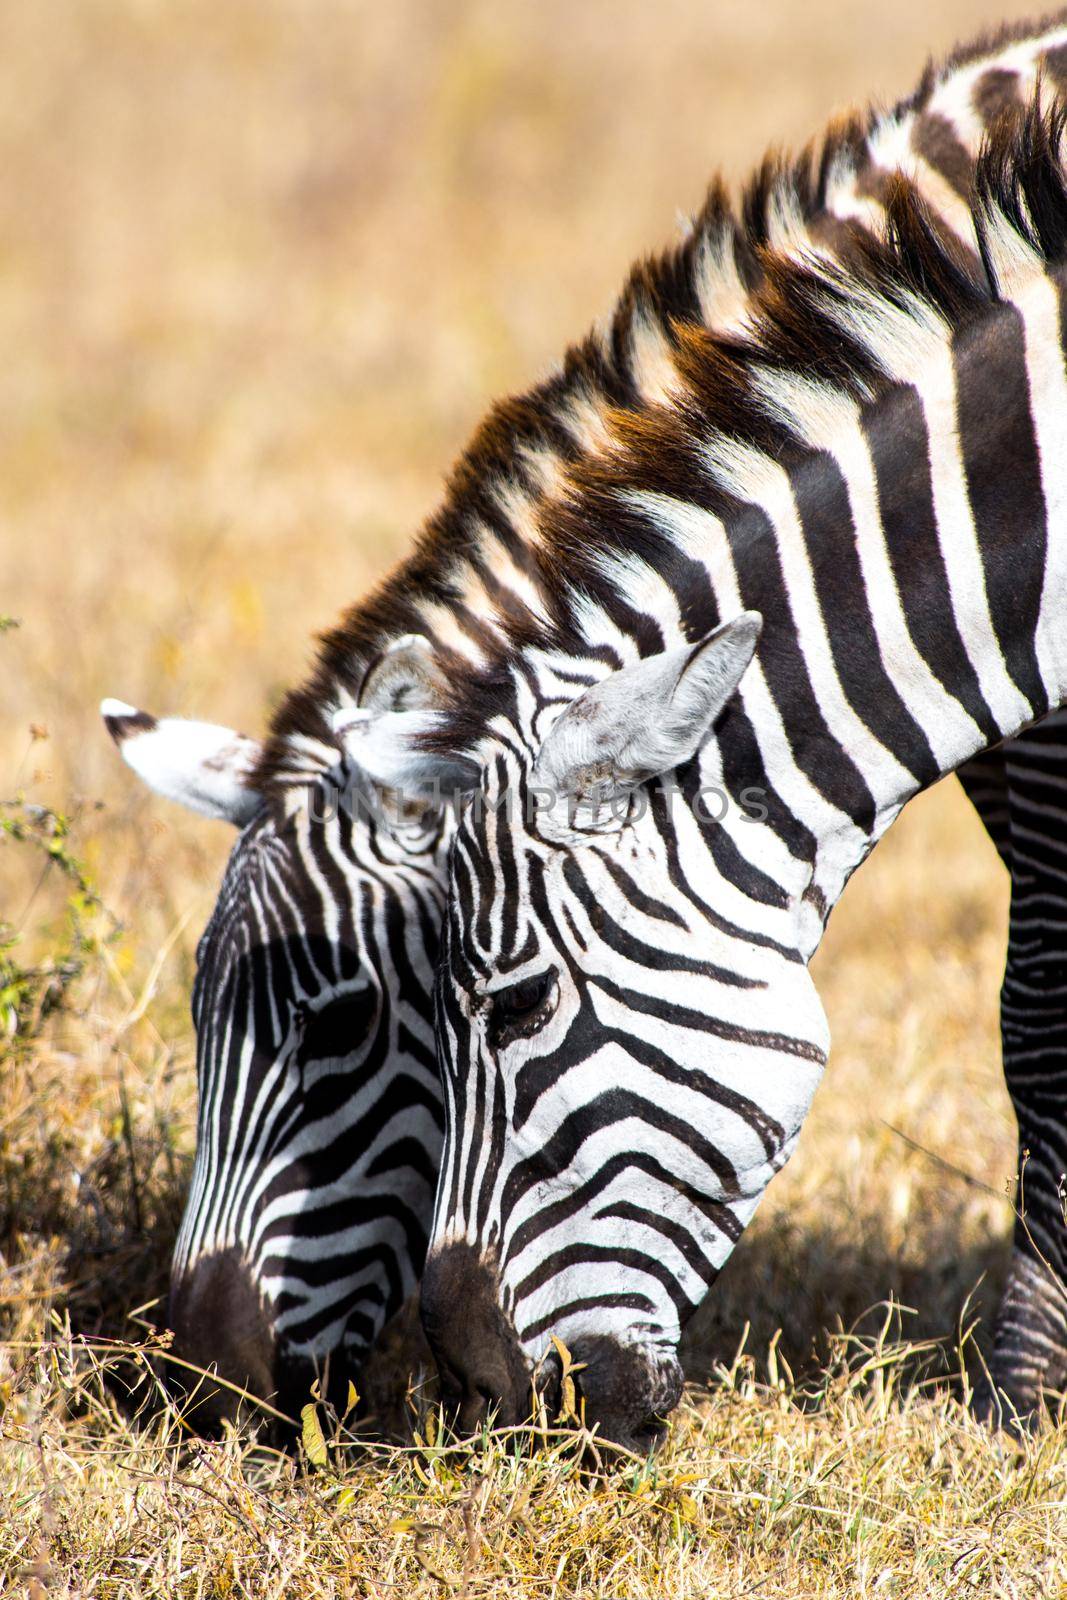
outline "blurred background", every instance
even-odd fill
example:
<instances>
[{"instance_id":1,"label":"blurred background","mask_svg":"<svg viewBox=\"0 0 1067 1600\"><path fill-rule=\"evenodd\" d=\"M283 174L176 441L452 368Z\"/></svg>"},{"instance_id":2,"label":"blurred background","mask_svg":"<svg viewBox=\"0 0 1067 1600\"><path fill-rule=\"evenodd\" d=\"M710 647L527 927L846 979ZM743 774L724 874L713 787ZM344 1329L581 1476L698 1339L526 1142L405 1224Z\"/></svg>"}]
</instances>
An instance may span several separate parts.
<instances>
[{"instance_id":1,"label":"blurred background","mask_svg":"<svg viewBox=\"0 0 1067 1600\"><path fill-rule=\"evenodd\" d=\"M306 671L314 634L404 552L455 454L492 397L536 379L609 303L632 258L665 242L718 168L736 185L769 145L803 142L845 105L909 93L929 55L1025 9L1004 0L875 3L695 0L390 0L225 0L26 0L4 8L0 80L0 609L21 623L0 635L0 795L55 807L72 818L72 846L124 928L94 968L75 1010L0 1076L0 1264L57 1262L90 1192L115 1230L165 1232L180 1195L195 1106L188 996L195 942L210 909L230 834L149 796L118 760L96 716L102 694L261 731L282 692ZM833 1065L793 1168L776 1186L719 1302L735 1331L750 1310L803 1345L813 1333L895 1290L919 1310L905 1331L949 1331L966 1286L1002 1260L1015 1139L997 1064L996 992L1002 959L1006 886L985 838L953 782L917 803L849 890L818 963L836 1040ZM0 916L20 934L20 961L43 960L65 934L69 880L11 840L0 844Z\"/></svg>"}]
</instances>

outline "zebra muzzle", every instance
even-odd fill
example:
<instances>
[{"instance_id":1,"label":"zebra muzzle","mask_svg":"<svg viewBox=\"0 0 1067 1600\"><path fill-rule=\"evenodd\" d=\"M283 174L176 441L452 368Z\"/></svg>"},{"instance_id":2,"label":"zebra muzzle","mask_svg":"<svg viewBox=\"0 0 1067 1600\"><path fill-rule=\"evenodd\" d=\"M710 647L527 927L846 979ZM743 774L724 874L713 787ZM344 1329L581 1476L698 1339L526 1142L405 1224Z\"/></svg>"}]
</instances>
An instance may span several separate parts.
<instances>
[{"instance_id":1,"label":"zebra muzzle","mask_svg":"<svg viewBox=\"0 0 1067 1600\"><path fill-rule=\"evenodd\" d=\"M278 1351L269 1316L241 1254L231 1248L202 1257L172 1282L168 1318L174 1337L167 1366L167 1383L188 1424L204 1436L218 1435L224 1422L267 1420L272 1415L255 1404L265 1400L274 1409L279 1409Z\"/></svg>"},{"instance_id":2,"label":"zebra muzzle","mask_svg":"<svg viewBox=\"0 0 1067 1600\"><path fill-rule=\"evenodd\" d=\"M469 1436L490 1420L498 1426L518 1426L532 1419L535 1411L534 1376L514 1327L501 1305L499 1276L494 1263L466 1242L457 1241L435 1249L427 1261L421 1292L423 1326L439 1368L443 1403L458 1433ZM680 1398L684 1377L674 1356L608 1335L579 1336L571 1346L577 1414L599 1442L618 1445L642 1455L657 1447L665 1435L667 1417ZM536 1381L550 1418L560 1413L561 1387L558 1359L551 1355L540 1367Z\"/></svg>"},{"instance_id":3,"label":"zebra muzzle","mask_svg":"<svg viewBox=\"0 0 1067 1600\"><path fill-rule=\"evenodd\" d=\"M455 1242L434 1250L427 1261L422 1282L420 1304L424 1330L440 1371L442 1401L458 1433L469 1436L491 1419L499 1426L515 1426L529 1419L532 1411L531 1374L512 1324L500 1305L499 1279L494 1265L466 1242Z\"/></svg>"},{"instance_id":4,"label":"zebra muzzle","mask_svg":"<svg viewBox=\"0 0 1067 1600\"><path fill-rule=\"evenodd\" d=\"M593 1433L598 1444L616 1445L642 1456L659 1447L666 1435L668 1417L680 1399L685 1378L675 1357L608 1335L577 1336L567 1349L575 1376L575 1406L579 1420Z\"/></svg>"}]
</instances>

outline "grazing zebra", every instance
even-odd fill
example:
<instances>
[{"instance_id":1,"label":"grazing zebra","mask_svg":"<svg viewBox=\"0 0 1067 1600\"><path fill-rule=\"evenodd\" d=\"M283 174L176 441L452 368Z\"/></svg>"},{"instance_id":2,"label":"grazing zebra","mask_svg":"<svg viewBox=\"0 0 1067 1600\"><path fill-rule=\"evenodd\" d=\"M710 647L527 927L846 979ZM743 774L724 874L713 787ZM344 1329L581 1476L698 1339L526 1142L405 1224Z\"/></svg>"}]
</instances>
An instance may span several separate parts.
<instances>
[{"instance_id":1,"label":"grazing zebra","mask_svg":"<svg viewBox=\"0 0 1067 1600\"><path fill-rule=\"evenodd\" d=\"M470 762L469 799L453 839L437 1011L447 1117L441 1184L422 1290L423 1324L465 1426L494 1404L505 1422L528 1412L530 1373L558 1334L580 1362L588 1417L606 1437L639 1449L657 1437L681 1389L677 1340L796 1141L826 1058L829 1033L807 966L846 882L914 793L1063 705L1067 694L1067 378L1063 349L1067 254L1066 106L1035 94L996 123L977 167L971 209L983 269L977 275L928 220L918 188L899 176L887 187L885 237L865 233L837 255L820 252L803 219L812 198L788 167L766 179L766 214L776 220L744 322L725 337L699 319L702 261L736 248L731 224L715 217L631 281L632 324L655 357L656 404L603 417L604 449L576 464L530 526L551 584L441 711L388 716L377 729L378 771L427 792ZM1012 1401L1027 1409L1067 1377L1067 1297L1030 1251L1016 1265L996 1373ZM1067 1170L1067 1106L1062 1064L1039 1051L1011 1084L1041 1181ZM1004 1017L1013 1024L1018 1000L1062 1014L1064 964L1044 948L1009 965ZM1035 1219L1056 1267L1064 1263L1062 1223L1046 1186ZM832 130L819 169L828 187L855 156L849 130ZM1019 815L1022 836L1041 810L1030 801Z\"/></svg>"},{"instance_id":2,"label":"grazing zebra","mask_svg":"<svg viewBox=\"0 0 1067 1600\"><path fill-rule=\"evenodd\" d=\"M450 669L484 665L510 630L544 618L554 587L539 546L541 514L584 460L594 463L611 441L607 414L653 415L670 362L660 320L674 290L661 282L653 305L636 279L607 338L589 341L540 392L499 408L455 477L450 498L410 562L326 639L313 681L286 702L265 749L218 728L148 717L116 702L105 703L109 725L131 765L156 789L241 827L214 916L201 943L195 1002L200 1100L194 1182L175 1257L170 1313L178 1354L292 1410L306 1394L310 1371L332 1355L332 1376L355 1364L420 1270L440 1136L429 1055L429 989L451 819L440 807L413 806L400 825L337 810L332 796L351 783L373 788L377 714L430 706L442 692L411 634L425 635ZM910 173L955 251L975 255L967 193L978 143L999 110L1028 93L1039 69L1056 73L1067 30L1050 24L963 52L891 114L849 124L818 180L797 171L796 216L780 210L781 189L768 168L746 197L746 230L735 230L719 190L694 228L689 250L700 261L687 312L724 331L741 319L762 272L762 251L784 249L789 228L830 252L848 252L865 228L881 229L894 171ZM963 771L984 821L1010 866L1008 788L1003 757L994 752ZM208 1422L234 1410L231 1390L202 1393L199 1417ZM1012 768L1014 794L1027 770L1020 755Z\"/></svg>"},{"instance_id":3,"label":"grazing zebra","mask_svg":"<svg viewBox=\"0 0 1067 1600\"><path fill-rule=\"evenodd\" d=\"M342 1397L386 1319L412 1294L422 1264L437 1178L443 1119L433 1045L430 991L441 918L449 815L418 805L398 810L378 797L360 769L333 748L330 763L296 805L270 803L255 774L262 748L230 730L178 719L159 720L113 699L102 704L105 721L129 764L156 790L242 829L200 946L193 998L199 1093L196 1153L190 1191L173 1259L169 1314L178 1360L219 1372L223 1385L198 1383L177 1366L170 1375L195 1396L191 1419L206 1433L240 1411L236 1389L245 1389L289 1415L297 1414L314 1377L326 1378L330 1398ZM353 698L367 724L380 710L421 702L433 679L422 644L399 638L364 673Z\"/></svg>"}]
</instances>

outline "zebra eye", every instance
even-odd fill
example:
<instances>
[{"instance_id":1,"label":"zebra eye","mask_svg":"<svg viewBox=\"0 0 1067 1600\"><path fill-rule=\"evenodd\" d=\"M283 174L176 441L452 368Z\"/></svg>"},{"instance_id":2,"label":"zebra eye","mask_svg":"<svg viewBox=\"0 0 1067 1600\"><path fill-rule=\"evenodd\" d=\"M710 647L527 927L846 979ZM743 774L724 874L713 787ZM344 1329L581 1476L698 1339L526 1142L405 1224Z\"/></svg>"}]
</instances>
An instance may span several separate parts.
<instances>
[{"instance_id":1,"label":"zebra eye","mask_svg":"<svg viewBox=\"0 0 1067 1600\"><path fill-rule=\"evenodd\" d=\"M491 996L487 1029L488 1041L494 1049L500 1049L517 1039L531 1036L540 1030L552 1014L558 991L555 972L551 970L543 974L523 980Z\"/></svg>"}]
</instances>

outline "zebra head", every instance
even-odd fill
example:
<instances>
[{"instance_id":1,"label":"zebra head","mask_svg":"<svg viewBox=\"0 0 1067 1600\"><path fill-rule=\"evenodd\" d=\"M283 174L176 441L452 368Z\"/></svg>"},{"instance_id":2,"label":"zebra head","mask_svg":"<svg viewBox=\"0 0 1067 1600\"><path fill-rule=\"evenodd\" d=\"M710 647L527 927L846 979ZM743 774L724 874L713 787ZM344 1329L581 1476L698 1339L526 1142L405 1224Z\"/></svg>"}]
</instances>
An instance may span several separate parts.
<instances>
[{"instance_id":1,"label":"zebra head","mask_svg":"<svg viewBox=\"0 0 1067 1600\"><path fill-rule=\"evenodd\" d=\"M172 1263L169 1315L178 1388L196 1394L192 1420L207 1432L238 1412L241 1388L292 1416L317 1375L341 1395L383 1324L415 1287L424 1256L437 1174L442 1119L432 1031L432 977L442 909L448 819L425 805L390 806L354 760L332 747L333 767L284 804L255 791L259 745L224 728L176 719L159 720L115 701L105 701L102 714L126 761L156 790L240 828L210 921L200 941L193 998L198 1080L197 1142L191 1185ZM380 658L347 715L365 737L377 713L418 702L428 691L421 643L406 638ZM220 1383L198 1383L179 1362L217 1373Z\"/></svg>"},{"instance_id":2,"label":"zebra head","mask_svg":"<svg viewBox=\"0 0 1067 1600\"><path fill-rule=\"evenodd\" d=\"M761 619L744 613L705 639L608 672L604 661L580 663L590 686L575 697L576 660L517 667L512 709L493 718L479 786L457 824L437 998L447 1127L437 1208L422 1290L423 1318L448 1397L466 1430L495 1408L499 1421L515 1424L529 1414L531 1378L552 1387L554 1334L577 1362L586 1418L606 1438L641 1451L657 1439L681 1389L678 1338L792 1148L826 1058L826 1022L799 951L795 911L759 860L759 816L696 803L697 790L721 773L712 728L724 714L756 648ZM427 754L421 779L434 781L434 755Z\"/></svg>"}]
</instances>

